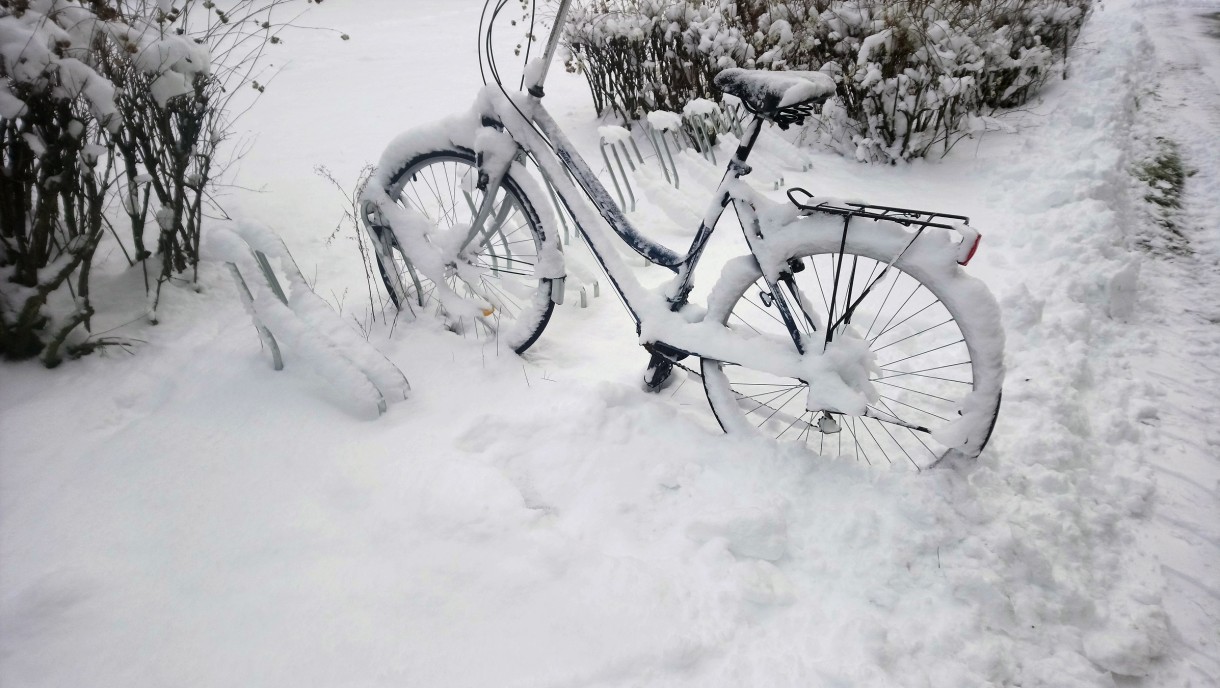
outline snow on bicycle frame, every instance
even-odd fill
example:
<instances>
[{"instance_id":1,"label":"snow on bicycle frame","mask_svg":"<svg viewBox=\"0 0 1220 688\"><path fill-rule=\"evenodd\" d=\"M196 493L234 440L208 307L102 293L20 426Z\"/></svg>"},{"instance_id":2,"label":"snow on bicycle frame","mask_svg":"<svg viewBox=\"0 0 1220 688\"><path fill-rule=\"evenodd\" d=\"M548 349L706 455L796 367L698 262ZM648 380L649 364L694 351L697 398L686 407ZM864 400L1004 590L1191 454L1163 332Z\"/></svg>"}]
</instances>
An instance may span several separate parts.
<instances>
[{"instance_id":1,"label":"snow on bicycle frame","mask_svg":"<svg viewBox=\"0 0 1220 688\"><path fill-rule=\"evenodd\" d=\"M997 305L984 285L959 271L977 247L978 234L962 223L932 223L931 218L965 220L954 216L867 206L851 209L825 198L778 204L761 197L740 179L751 171L746 161L765 123L796 124L835 92L834 80L817 72L768 73L737 69L724 70L715 80L723 90L739 97L753 115L685 254L659 244L637 231L542 104L546 75L558 44L570 0L562 0L544 56L526 65L527 90L511 94L496 80L482 88L471 111L406 133L389 145L363 195L362 208L386 284L399 308L408 292L401 273L409 275L421 304L425 283L430 283L447 319L484 323L518 353L532 344L563 297L564 266L560 243L543 195L522 165L529 157L554 190L633 318L642 344L663 364L694 356L702 359L709 402L727 432L744 426L724 410L749 397L721 380L726 365L799 382L805 400L790 426L836 433L840 416L867 418L908 431L932 434L922 422L904 419L895 404L916 407L880 393L876 384L893 377L944 379L973 387L940 416L935 440L966 456L976 456L989 436L999 404L1003 340ZM869 339L881 311L864 333L850 321L858 305L893 273L910 275L942 304L962 338L937 349L960 344L968 350L971 381L942 378L919 370L888 369L876 360L877 337ZM688 302L693 273L717 223L728 204L733 205L752 253L728 263L703 309ZM827 317L820 317L811 298L799 289L792 276L824 253L839 256ZM757 280L764 304L784 326L782 336L765 336L729 326L735 306ZM486 276L499 270L537 280L537 286L508 329L498 327L507 303ZM659 289L645 288L618 255L616 239L651 262L676 273ZM505 216L520 214L530 229L529 261L513 257L511 246L529 242L504 234ZM398 196L415 181L443 203L430 218ZM846 255L852 258L844 303L836 303ZM872 270L854 291L859 258L872 259ZM436 178L436 166L452 164L456 183ZM848 231L853 218L866 218L869 226ZM403 256L401 272L391 260L394 248Z\"/></svg>"}]
</instances>

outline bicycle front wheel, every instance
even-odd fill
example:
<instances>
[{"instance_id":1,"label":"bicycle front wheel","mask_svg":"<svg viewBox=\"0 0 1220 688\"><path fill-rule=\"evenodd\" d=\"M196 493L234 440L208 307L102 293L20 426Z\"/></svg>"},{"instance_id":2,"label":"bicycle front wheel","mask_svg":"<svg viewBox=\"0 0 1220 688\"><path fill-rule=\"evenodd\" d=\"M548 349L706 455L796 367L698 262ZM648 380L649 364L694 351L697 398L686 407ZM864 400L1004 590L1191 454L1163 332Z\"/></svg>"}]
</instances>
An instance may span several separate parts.
<instances>
[{"instance_id":1,"label":"bicycle front wheel","mask_svg":"<svg viewBox=\"0 0 1220 688\"><path fill-rule=\"evenodd\" d=\"M465 254L467 266L451 266L444 277L447 286L462 297L481 298L492 305L491 313L469 319L448 318L450 327L460 333L498 341L519 354L528 349L539 337L552 315L551 279L535 276L546 233L538 212L520 181L509 172L498 187L490 215L485 222L486 231ZM392 162L386 177L386 192L395 202L420 212L435 229L434 237L467 232L486 196L478 187L479 172L474 151L445 141L434 150L423 147ZM380 273L393 302L401 310L423 309L447 316L435 293L436 285L417 268L395 240L388 260L378 255Z\"/></svg>"},{"instance_id":2,"label":"bicycle front wheel","mask_svg":"<svg viewBox=\"0 0 1220 688\"><path fill-rule=\"evenodd\" d=\"M874 465L902 465L922 470L951 455L975 458L990 438L1000 403L1003 340L998 307L986 288L951 262L932 271L917 261L901 259L885 270L910 237L907 232L878 225L848 237L844 246L841 231L815 229L783 254L779 294L774 294L752 257L742 257L743 270L728 270L713 292L707 317L749 337L770 337L793 342L779 311L780 300L792 311L808 350L822 351L830 328L832 337L851 336L866 342L872 355L871 384L875 394L863 415L807 409L808 387L805 382L706 359L701 364L707 399L725 432L760 432L777 439L802 441L820 454L850 457Z\"/></svg>"}]
</instances>

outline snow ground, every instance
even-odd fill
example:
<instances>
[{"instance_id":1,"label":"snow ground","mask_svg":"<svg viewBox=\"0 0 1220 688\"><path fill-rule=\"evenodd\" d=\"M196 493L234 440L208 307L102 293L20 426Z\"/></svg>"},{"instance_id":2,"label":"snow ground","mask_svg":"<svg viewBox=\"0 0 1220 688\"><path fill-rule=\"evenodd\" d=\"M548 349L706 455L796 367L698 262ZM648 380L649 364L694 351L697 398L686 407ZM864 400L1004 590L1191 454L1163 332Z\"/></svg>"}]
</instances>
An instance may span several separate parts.
<instances>
[{"instance_id":1,"label":"snow ground","mask_svg":"<svg viewBox=\"0 0 1220 688\"><path fill-rule=\"evenodd\" d=\"M137 321L141 307L124 294L139 277L116 273L99 278L111 334L136 338L135 357L113 350L49 373L30 363L0 368L0 685L845 686L1220 686L1220 464L1215 423L1220 407L1220 211L1217 202L1220 42L1207 35L1214 6L1123 2L1096 10L1073 53L1071 79L1048 88L1042 103L1007 118L1016 131L964 142L945 160L878 169L813 151L813 172L783 172L811 190L903 205L961 210L985 230L973 267L1004 304L1009 343L1005 403L992 445L970 469L913 474L825 459L792 444L721 436L694 379L654 397L638 390L644 356L613 296L561 307L540 342L522 359L464 340L429 322L408 323L369 338L410 376L414 392L377 421L364 419L286 350L286 371L272 372L222 267L208 265L201 294L175 288L156 328ZM260 133L237 181L267 191L231 198L232 213L280 230L323 296L360 316L365 288L351 241L325 242L342 213L342 197L311 171L323 163L346 185L397 131L466 106L479 82L473 54L478 2L364 0L319 6L310 22L340 26L353 41L306 33L284 46L290 61L244 126ZM1192 175L1170 233L1148 208L1130 171L1157 150L1157 136L1177 141ZM689 159L682 193L653 182L637 218L670 244L690 235L671 219L704 204L696 189L717 173ZM549 86L550 107L592 154L596 130L582 85L569 77ZM767 145L761 168L785 170L784 146ZM733 255L740 247L720 235L715 256Z\"/></svg>"}]
</instances>

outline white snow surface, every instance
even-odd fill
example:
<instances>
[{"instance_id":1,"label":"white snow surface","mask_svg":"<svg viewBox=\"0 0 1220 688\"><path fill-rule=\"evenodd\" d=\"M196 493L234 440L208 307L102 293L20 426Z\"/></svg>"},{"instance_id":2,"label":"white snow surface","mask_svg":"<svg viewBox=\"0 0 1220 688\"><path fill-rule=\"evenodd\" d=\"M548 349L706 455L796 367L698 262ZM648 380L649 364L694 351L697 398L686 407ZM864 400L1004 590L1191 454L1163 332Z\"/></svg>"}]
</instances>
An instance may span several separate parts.
<instances>
[{"instance_id":1,"label":"white snow surface","mask_svg":"<svg viewBox=\"0 0 1220 688\"><path fill-rule=\"evenodd\" d=\"M669 131L676 130L681 127L682 121L681 116L676 113L662 110L647 113L647 119L650 126L659 131Z\"/></svg>"},{"instance_id":2,"label":"white snow surface","mask_svg":"<svg viewBox=\"0 0 1220 688\"><path fill-rule=\"evenodd\" d=\"M411 396L372 421L284 346L285 371L274 372L222 263L204 262L199 287L167 285L155 328L143 320L142 277L111 262L95 275L96 333L131 341L49 372L34 363L0 365L0 685L6 686L1089 686L1220 686L1220 429L1220 246L1219 41L1207 34L1211 6L1113 1L1093 12L1072 55L1070 73L1025 112L1003 116L1011 130L961 142L947 159L885 168L760 140L755 177L766 190L780 176L817 194L966 213L984 236L968 272L989 284L1005 311L1007 383L996 435L975 464L917 474L828 459L792 443L721 435L694 376L683 373L658 396L639 389L646 356L607 284L585 310L571 296L524 358L446 331L437 318L368 325L363 277L350 226L328 244L345 199L311 171L321 163L346 183L399 132L467 109L478 91L476 0L367 0L319 5L308 23L340 27L352 41L310 32L286 40L275 85L241 124L259 137L235 182L265 191L227 198L230 214L280 231L315 290L411 379ZM650 237L684 248L722 172L696 155L682 155L682 189L666 186L653 160L640 168L641 206L631 216ZM1160 223L1130 171L1157 149L1157 136L1174 140L1192 171L1171 229ZM597 160L598 126L581 81L553 69L546 103L591 161ZM724 260L745 251L730 222L713 239L695 297L705 299ZM662 285L666 272L638 269L641 283ZM588 262L576 242L566 248L568 263Z\"/></svg>"}]
</instances>

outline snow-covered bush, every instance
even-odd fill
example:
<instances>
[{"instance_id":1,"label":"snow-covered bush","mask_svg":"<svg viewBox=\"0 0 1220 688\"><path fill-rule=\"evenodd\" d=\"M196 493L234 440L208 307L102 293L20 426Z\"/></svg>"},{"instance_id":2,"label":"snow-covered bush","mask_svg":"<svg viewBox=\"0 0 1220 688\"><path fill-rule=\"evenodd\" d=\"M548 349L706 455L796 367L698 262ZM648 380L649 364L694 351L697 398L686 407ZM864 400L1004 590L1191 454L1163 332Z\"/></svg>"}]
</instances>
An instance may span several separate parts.
<instances>
[{"instance_id":1,"label":"snow-covered bush","mask_svg":"<svg viewBox=\"0 0 1220 688\"><path fill-rule=\"evenodd\" d=\"M276 19L275 10L299 0L231 0L219 4L210 0L88 0L98 19L89 26L92 44L91 60L117 87L116 103L122 116L122 132L113 140L113 151L122 163L121 205L131 227L133 260L141 262L154 255L160 258L151 315L154 319L159 288L176 274L197 271L203 220L217 175L218 150L232 133L233 98L261 89L260 60L269 46L279 42L285 23Z\"/></svg>"},{"instance_id":2,"label":"snow-covered bush","mask_svg":"<svg viewBox=\"0 0 1220 688\"><path fill-rule=\"evenodd\" d=\"M737 20L733 4L704 0L677 2L670 0L594 0L573 6L565 36L574 58L573 68L580 68L588 79L595 106L599 112L614 111L629 119L635 119L652 110L681 111L692 98L713 96L712 77L723 68L751 63L755 52Z\"/></svg>"},{"instance_id":3,"label":"snow-covered bush","mask_svg":"<svg viewBox=\"0 0 1220 688\"><path fill-rule=\"evenodd\" d=\"M0 1L0 158L4 167L0 175L0 353L11 358L27 358L46 350L49 362L59 361L59 349L71 331L91 317L87 276L93 255L105 231L105 201L115 182L114 162L106 153L107 142L121 125L112 84L79 58L88 48L58 23L53 3L20 3ZM67 285L77 306L53 321L46 312L47 299Z\"/></svg>"},{"instance_id":4,"label":"snow-covered bush","mask_svg":"<svg viewBox=\"0 0 1220 688\"><path fill-rule=\"evenodd\" d=\"M864 160L895 161L947 150L961 135L985 126L983 118L998 109L1023 104L1053 74L1084 19L1089 0L683 0L589 0L575 13L566 35L575 67L587 73L596 108L632 119L653 108L678 109L692 98L715 97L710 78L723 68L734 66L764 69L812 69L829 73L838 83L838 97L827 105L818 121L823 139Z\"/></svg>"},{"instance_id":5,"label":"snow-covered bush","mask_svg":"<svg viewBox=\"0 0 1220 688\"><path fill-rule=\"evenodd\" d=\"M88 285L92 256L107 229L131 265L141 265L146 290L154 294L149 316L154 319L161 286L176 275L197 269L202 224L218 175L217 152L232 130L231 100L251 87L261 93L259 60L286 24L272 14L277 8L303 0L230 0L219 5L211 0L0 0L0 135L4 167L0 189L0 356L23 358L41 354L48 366L58 363L69 335L92 316ZM74 306L52 318L47 300L66 286ZM89 348L78 341L67 354Z\"/></svg>"}]
</instances>

